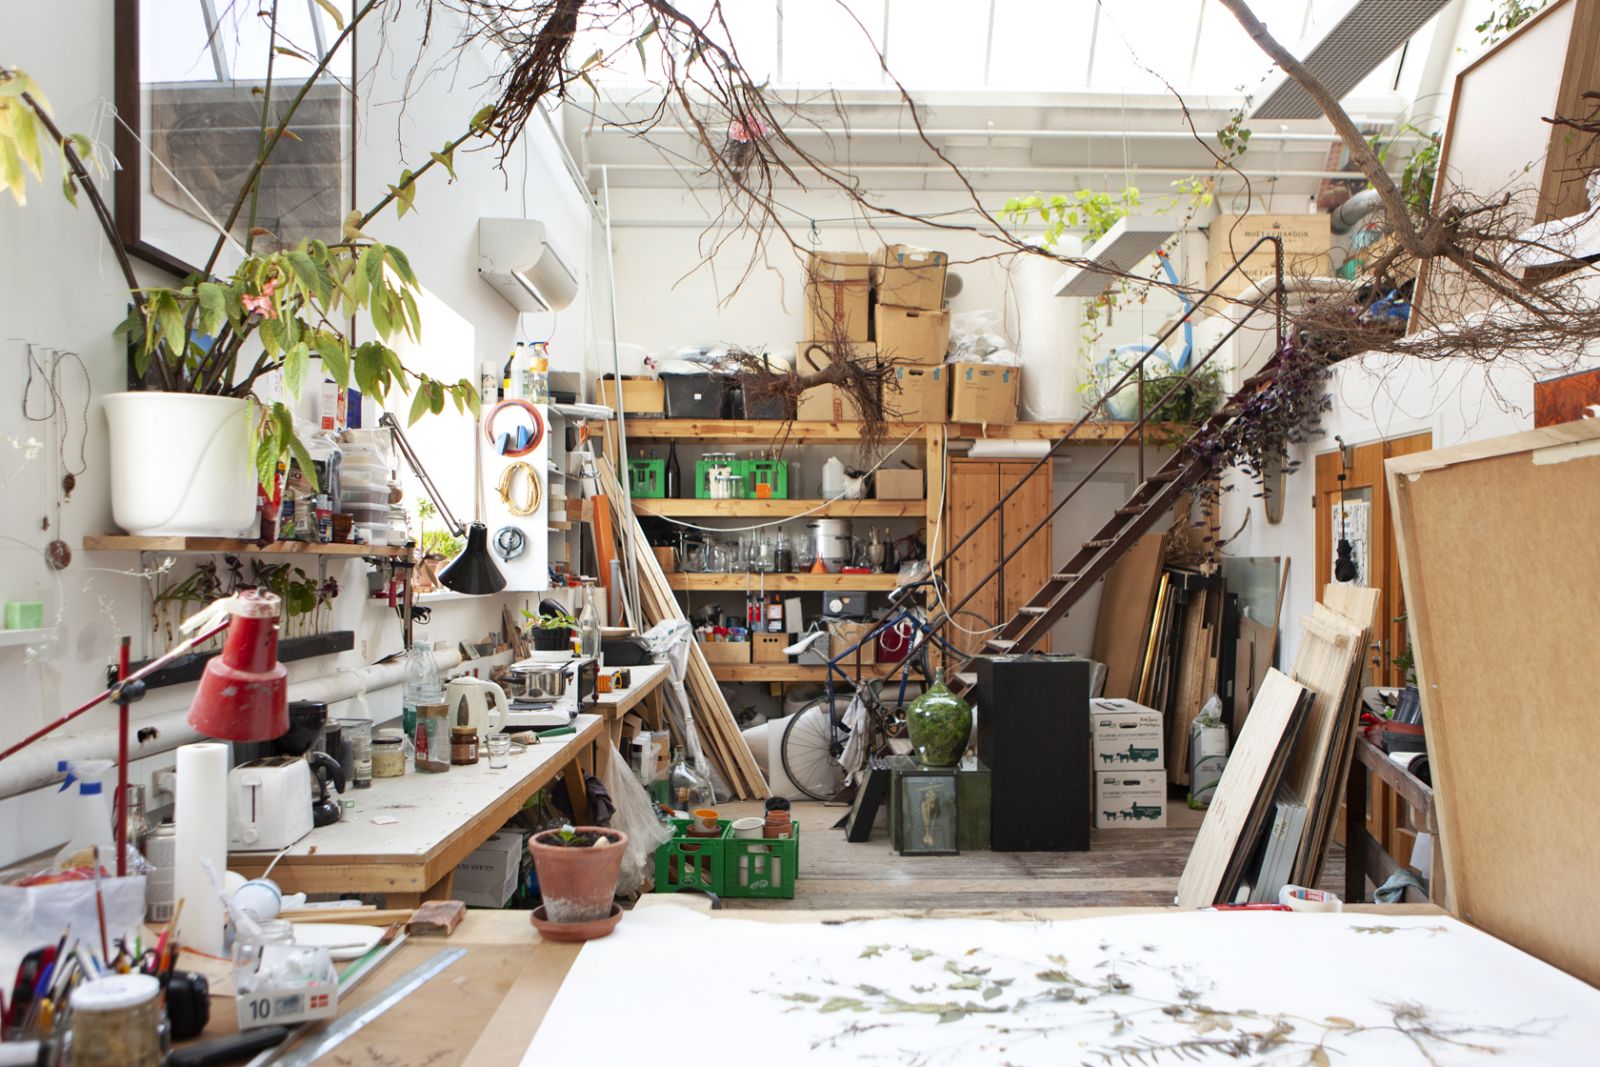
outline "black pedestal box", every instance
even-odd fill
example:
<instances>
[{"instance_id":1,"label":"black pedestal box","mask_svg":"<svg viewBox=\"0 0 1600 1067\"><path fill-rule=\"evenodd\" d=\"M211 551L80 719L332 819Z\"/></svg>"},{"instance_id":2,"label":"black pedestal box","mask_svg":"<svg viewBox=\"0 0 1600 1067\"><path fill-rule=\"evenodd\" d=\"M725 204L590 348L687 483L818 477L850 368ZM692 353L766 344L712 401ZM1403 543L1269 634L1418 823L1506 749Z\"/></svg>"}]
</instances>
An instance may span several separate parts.
<instances>
[{"instance_id":1,"label":"black pedestal box","mask_svg":"<svg viewBox=\"0 0 1600 1067\"><path fill-rule=\"evenodd\" d=\"M1051 655L981 657L977 660L978 758L991 769L991 848L996 851L1088 851L1093 820L1090 718L1090 661L1076 657Z\"/></svg>"}]
</instances>

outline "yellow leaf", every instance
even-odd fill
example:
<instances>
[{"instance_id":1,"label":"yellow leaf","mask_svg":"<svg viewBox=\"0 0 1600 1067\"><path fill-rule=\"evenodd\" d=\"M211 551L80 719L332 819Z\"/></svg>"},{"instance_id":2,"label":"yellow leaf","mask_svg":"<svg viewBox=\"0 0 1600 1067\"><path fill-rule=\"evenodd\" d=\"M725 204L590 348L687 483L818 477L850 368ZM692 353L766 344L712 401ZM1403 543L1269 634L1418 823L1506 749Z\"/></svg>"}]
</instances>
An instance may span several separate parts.
<instances>
[{"instance_id":1,"label":"yellow leaf","mask_svg":"<svg viewBox=\"0 0 1600 1067\"><path fill-rule=\"evenodd\" d=\"M330 0L315 0L316 3L326 12L333 21L338 29L342 31L345 27L345 20L342 13L336 5Z\"/></svg>"}]
</instances>

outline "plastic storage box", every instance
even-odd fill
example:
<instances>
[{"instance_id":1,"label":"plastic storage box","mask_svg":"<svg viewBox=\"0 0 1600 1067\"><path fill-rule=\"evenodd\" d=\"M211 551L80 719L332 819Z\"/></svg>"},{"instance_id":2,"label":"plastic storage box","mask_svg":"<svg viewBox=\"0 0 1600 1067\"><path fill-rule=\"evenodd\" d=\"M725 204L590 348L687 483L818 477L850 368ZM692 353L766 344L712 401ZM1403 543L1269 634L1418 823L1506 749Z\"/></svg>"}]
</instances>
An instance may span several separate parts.
<instances>
[{"instance_id":1,"label":"plastic storage box","mask_svg":"<svg viewBox=\"0 0 1600 1067\"><path fill-rule=\"evenodd\" d=\"M644 458L642 459L629 459L627 465L630 495L634 498L643 499L660 499L666 497L665 486L666 460Z\"/></svg>"},{"instance_id":2,"label":"plastic storage box","mask_svg":"<svg viewBox=\"0 0 1600 1067\"><path fill-rule=\"evenodd\" d=\"M710 372L690 373L670 373L664 371L659 377L665 388L667 417L674 419L719 419L723 417L726 389L726 376Z\"/></svg>"},{"instance_id":3,"label":"plastic storage box","mask_svg":"<svg viewBox=\"0 0 1600 1067\"><path fill-rule=\"evenodd\" d=\"M674 837L657 848L655 892L675 892L687 889L704 889L722 896L724 889L725 848L729 831L729 820L718 820L724 835L719 838L688 837L686 831L692 819L673 819Z\"/></svg>"}]
</instances>

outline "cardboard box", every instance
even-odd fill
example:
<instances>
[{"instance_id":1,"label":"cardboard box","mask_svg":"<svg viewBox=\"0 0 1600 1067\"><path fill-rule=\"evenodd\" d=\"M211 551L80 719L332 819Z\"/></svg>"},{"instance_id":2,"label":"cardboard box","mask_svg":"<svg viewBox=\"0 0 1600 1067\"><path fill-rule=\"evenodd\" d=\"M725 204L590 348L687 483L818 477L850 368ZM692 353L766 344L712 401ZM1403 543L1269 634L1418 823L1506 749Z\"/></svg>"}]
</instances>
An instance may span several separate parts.
<instances>
[{"instance_id":1,"label":"cardboard box","mask_svg":"<svg viewBox=\"0 0 1600 1067\"><path fill-rule=\"evenodd\" d=\"M874 475L875 490L874 495L875 499L892 500L920 500L924 498L924 472L920 468L882 467Z\"/></svg>"},{"instance_id":2,"label":"cardboard box","mask_svg":"<svg viewBox=\"0 0 1600 1067\"><path fill-rule=\"evenodd\" d=\"M1219 297L1237 297L1246 292L1256 293L1254 287L1259 282L1263 290L1270 290L1274 275L1274 254L1269 249L1247 256L1239 270L1231 275L1217 292L1221 295L1210 298L1201 305L1202 311L1210 315L1226 311L1233 304ZM1330 273L1330 263L1327 253L1286 253L1284 264L1285 276L1289 278L1301 277L1326 276ZM1234 264L1233 257L1225 254L1208 260L1206 274L1206 288L1214 285Z\"/></svg>"},{"instance_id":3,"label":"cardboard box","mask_svg":"<svg viewBox=\"0 0 1600 1067\"><path fill-rule=\"evenodd\" d=\"M665 385L656 377L624 376L621 381L621 395L625 413L628 417L665 418ZM596 403L616 409L617 379L601 379L598 383Z\"/></svg>"},{"instance_id":4,"label":"cardboard box","mask_svg":"<svg viewBox=\"0 0 1600 1067\"><path fill-rule=\"evenodd\" d=\"M1190 806L1208 805L1227 762L1228 734L1227 727L1219 722L1210 723L1198 718L1191 722L1189 733Z\"/></svg>"},{"instance_id":5,"label":"cardboard box","mask_svg":"<svg viewBox=\"0 0 1600 1067\"><path fill-rule=\"evenodd\" d=\"M891 384L885 385L884 402L886 413L890 420L911 423L944 423L948 417L950 372L948 365L926 366L911 364L901 364L890 367Z\"/></svg>"},{"instance_id":6,"label":"cardboard box","mask_svg":"<svg viewBox=\"0 0 1600 1067\"><path fill-rule=\"evenodd\" d=\"M1164 828L1166 824L1166 773L1159 769L1142 771L1096 771L1096 809L1095 824L1097 828Z\"/></svg>"},{"instance_id":7,"label":"cardboard box","mask_svg":"<svg viewBox=\"0 0 1600 1067\"><path fill-rule=\"evenodd\" d=\"M1286 256L1304 253L1327 256L1331 245L1331 217L1326 213L1289 215L1263 213L1242 215L1219 215L1211 222L1208 233L1208 260L1225 256L1231 261L1246 252L1261 237L1276 236L1281 238ZM1265 253L1270 263L1272 255L1271 246L1265 246L1257 254Z\"/></svg>"},{"instance_id":8,"label":"cardboard box","mask_svg":"<svg viewBox=\"0 0 1600 1067\"><path fill-rule=\"evenodd\" d=\"M1020 368L986 363L948 363L951 370L951 396L949 421L1003 424L1015 423L1018 413Z\"/></svg>"},{"instance_id":9,"label":"cardboard box","mask_svg":"<svg viewBox=\"0 0 1600 1067\"><path fill-rule=\"evenodd\" d=\"M502 907L514 893L520 876L522 857L524 853L524 836L521 832L502 830L493 835L455 867L452 895L470 906L496 908Z\"/></svg>"},{"instance_id":10,"label":"cardboard box","mask_svg":"<svg viewBox=\"0 0 1600 1067\"><path fill-rule=\"evenodd\" d=\"M887 245L873 255L871 278L879 303L902 308L940 309L943 305L948 258L944 253L902 245Z\"/></svg>"},{"instance_id":11,"label":"cardboard box","mask_svg":"<svg viewBox=\"0 0 1600 1067\"><path fill-rule=\"evenodd\" d=\"M788 633L757 633L752 635L752 663L787 663L788 659L783 650L793 641Z\"/></svg>"},{"instance_id":12,"label":"cardboard box","mask_svg":"<svg viewBox=\"0 0 1600 1067\"><path fill-rule=\"evenodd\" d=\"M812 340L844 340L852 342L866 342L870 335L869 317L870 259L865 253L821 251L809 254L804 291L805 313L805 338Z\"/></svg>"},{"instance_id":13,"label":"cardboard box","mask_svg":"<svg viewBox=\"0 0 1600 1067\"><path fill-rule=\"evenodd\" d=\"M1163 769L1163 718L1160 712L1126 699L1095 698L1090 705L1090 716L1094 766L1097 771L1108 769Z\"/></svg>"},{"instance_id":14,"label":"cardboard box","mask_svg":"<svg viewBox=\"0 0 1600 1067\"><path fill-rule=\"evenodd\" d=\"M802 393L797 404L796 419L800 421L858 421L860 416L859 410L850 396L836 386L826 385L811 388ZM801 375L821 369L830 361L831 353L816 342L801 342L797 347L796 367ZM874 344L865 341L849 345L852 358L875 358L878 350Z\"/></svg>"},{"instance_id":15,"label":"cardboard box","mask_svg":"<svg viewBox=\"0 0 1600 1067\"><path fill-rule=\"evenodd\" d=\"M749 642L713 641L711 642L700 642L700 648L708 664L749 664L751 660L751 646Z\"/></svg>"},{"instance_id":16,"label":"cardboard box","mask_svg":"<svg viewBox=\"0 0 1600 1067\"><path fill-rule=\"evenodd\" d=\"M876 624L875 622L831 622L829 626L831 647L835 656L857 643L863 641ZM870 666L876 664L876 640L868 640L840 664L847 668L857 666Z\"/></svg>"},{"instance_id":17,"label":"cardboard box","mask_svg":"<svg viewBox=\"0 0 1600 1067\"><path fill-rule=\"evenodd\" d=\"M874 341L881 356L897 363L936 365L944 363L950 336L950 312L946 310L932 310L895 306L879 303L874 310Z\"/></svg>"}]
</instances>

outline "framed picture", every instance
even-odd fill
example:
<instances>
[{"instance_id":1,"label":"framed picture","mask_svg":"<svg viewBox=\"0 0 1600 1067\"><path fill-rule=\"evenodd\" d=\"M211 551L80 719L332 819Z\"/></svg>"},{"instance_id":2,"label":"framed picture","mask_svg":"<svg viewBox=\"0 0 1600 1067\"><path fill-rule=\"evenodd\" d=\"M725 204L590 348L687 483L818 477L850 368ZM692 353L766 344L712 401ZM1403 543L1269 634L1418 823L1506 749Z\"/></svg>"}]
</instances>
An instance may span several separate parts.
<instances>
[{"instance_id":1,"label":"framed picture","mask_svg":"<svg viewBox=\"0 0 1600 1067\"><path fill-rule=\"evenodd\" d=\"M902 855L954 855L959 853L958 842L959 821L956 777L952 772L930 774L904 773L898 776L899 801L897 808L902 824L900 831L900 850Z\"/></svg>"},{"instance_id":2,"label":"framed picture","mask_svg":"<svg viewBox=\"0 0 1600 1067\"><path fill-rule=\"evenodd\" d=\"M258 155L265 99L275 128L321 61L329 62L295 110L288 134L277 143L252 204L247 197L212 273L226 275L241 261L247 235L255 229L254 249L267 252L291 247L307 236L337 241L354 200L355 34L341 40L340 23L353 5L347 0L333 0L343 15L339 21L317 0L278 0L276 37L259 4L196 0L115 0L115 101L119 118L115 132L115 208L117 227L132 254L181 276L203 267Z\"/></svg>"}]
</instances>

